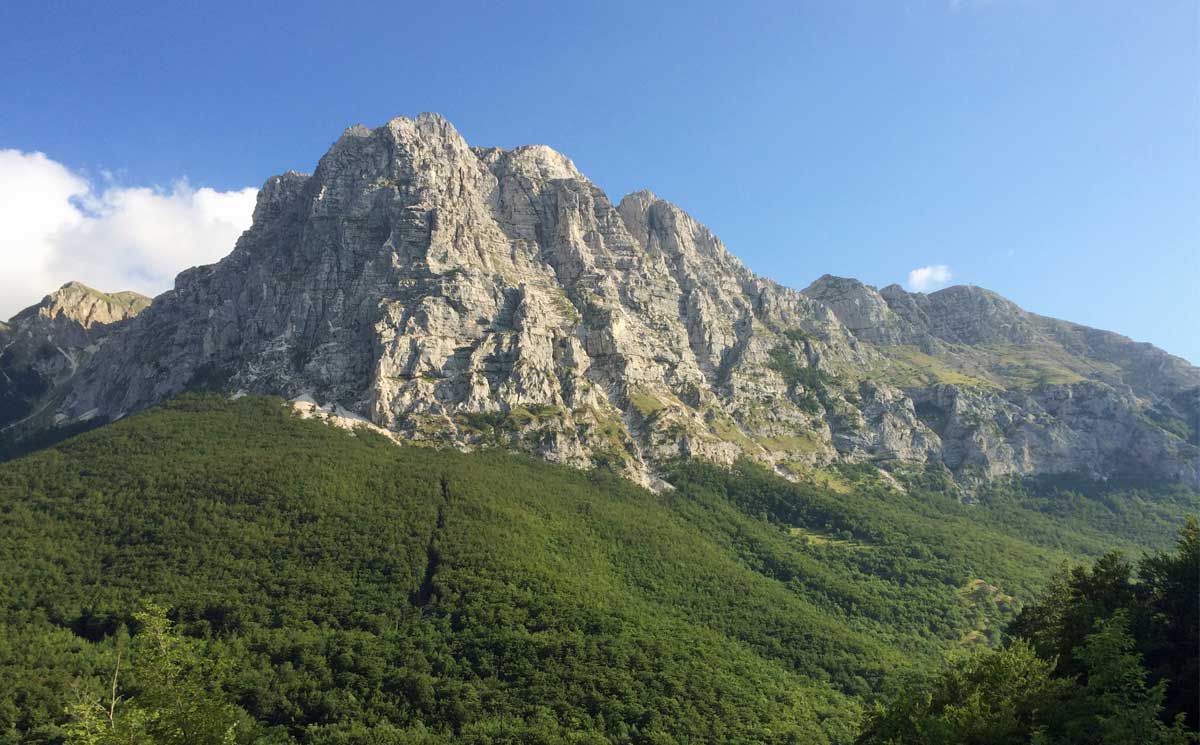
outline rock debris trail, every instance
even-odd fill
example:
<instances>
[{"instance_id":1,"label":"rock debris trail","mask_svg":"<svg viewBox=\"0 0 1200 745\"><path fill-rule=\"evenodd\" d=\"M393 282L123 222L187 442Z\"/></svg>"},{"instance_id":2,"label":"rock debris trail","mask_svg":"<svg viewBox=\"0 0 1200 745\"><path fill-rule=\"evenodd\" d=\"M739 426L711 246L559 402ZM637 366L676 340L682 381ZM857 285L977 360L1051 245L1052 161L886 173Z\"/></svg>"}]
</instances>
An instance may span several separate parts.
<instances>
[{"instance_id":1,"label":"rock debris trail","mask_svg":"<svg viewBox=\"0 0 1200 745\"><path fill-rule=\"evenodd\" d=\"M434 528L430 535L426 548L426 565L421 584L417 590L412 595L412 603L417 607L423 608L429 605L434 593L433 580L440 564L441 558L438 546L438 540L445 528L446 514L446 509L450 499L450 492L448 479L442 475L440 482L441 496Z\"/></svg>"}]
</instances>

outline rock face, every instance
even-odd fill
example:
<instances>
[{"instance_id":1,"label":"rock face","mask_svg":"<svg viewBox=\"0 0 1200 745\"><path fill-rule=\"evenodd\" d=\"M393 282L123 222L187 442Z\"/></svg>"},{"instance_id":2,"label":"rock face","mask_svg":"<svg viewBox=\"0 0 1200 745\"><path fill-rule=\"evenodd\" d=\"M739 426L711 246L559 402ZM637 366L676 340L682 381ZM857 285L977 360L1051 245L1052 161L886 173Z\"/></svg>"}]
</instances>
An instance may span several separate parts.
<instances>
[{"instance_id":1,"label":"rock face","mask_svg":"<svg viewBox=\"0 0 1200 745\"><path fill-rule=\"evenodd\" d=\"M995 293L976 287L954 286L929 295L908 293L895 284L878 291L857 281L826 276L804 291L825 301L858 338L871 341L888 361L870 374L902 386L921 418L942 440L938 458L960 478L989 478L1015 473L1073 472L1102 477L1123 472L1134 472L1196 485L1200 464L1196 430L1200 427L1200 370L1148 344L1137 344L1122 336L1028 313Z\"/></svg>"},{"instance_id":2,"label":"rock face","mask_svg":"<svg viewBox=\"0 0 1200 745\"><path fill-rule=\"evenodd\" d=\"M469 448L490 445L520 449L575 466L606 465L653 486L657 464L682 455L724 462L747 456L791 475L838 460L941 462L966 481L1019 472L1077 471L1102 477L1130 468L1200 485L1195 434L1200 371L1146 344L1026 313L1007 301L978 288L952 288L927 296L825 276L801 293L753 275L713 234L678 208L646 192L631 193L615 205L565 157L547 147L471 148L449 123L433 114L345 131L310 176L290 172L268 180L259 195L253 225L221 263L187 270L146 311L118 325L58 390L54 408L65 421L91 415L118 417L193 387L266 392L317 402L409 438Z\"/></svg>"},{"instance_id":3,"label":"rock face","mask_svg":"<svg viewBox=\"0 0 1200 745\"><path fill-rule=\"evenodd\" d=\"M65 392L72 378L118 327L150 305L150 299L134 292L103 293L76 282L70 282L44 298L41 302L20 312L6 324L0 324L0 433L24 423L43 427L48 421L37 414L52 413L50 404L55 403L54 392Z\"/></svg>"}]
</instances>

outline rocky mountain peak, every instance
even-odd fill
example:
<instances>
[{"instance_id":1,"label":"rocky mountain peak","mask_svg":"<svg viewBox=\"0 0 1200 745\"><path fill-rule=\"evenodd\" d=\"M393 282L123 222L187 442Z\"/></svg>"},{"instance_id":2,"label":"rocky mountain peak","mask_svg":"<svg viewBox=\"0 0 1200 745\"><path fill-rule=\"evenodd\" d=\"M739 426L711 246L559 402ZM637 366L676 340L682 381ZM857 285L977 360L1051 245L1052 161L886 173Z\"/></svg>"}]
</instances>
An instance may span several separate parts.
<instances>
[{"instance_id":1,"label":"rocky mountain peak","mask_svg":"<svg viewBox=\"0 0 1200 745\"><path fill-rule=\"evenodd\" d=\"M545 145L527 145L508 150L500 148L472 148L476 154L499 178L501 174L512 175L520 174L527 178L542 182L563 179L568 179L587 182L586 178L566 156Z\"/></svg>"},{"instance_id":2,"label":"rocky mountain peak","mask_svg":"<svg viewBox=\"0 0 1200 745\"><path fill-rule=\"evenodd\" d=\"M151 299L135 292L125 291L110 293L101 292L76 281L70 281L43 298L40 302L21 311L10 320L13 326L23 326L38 320L45 322L63 321L73 323L85 330L98 326L107 326L134 316L150 305Z\"/></svg>"},{"instance_id":3,"label":"rocky mountain peak","mask_svg":"<svg viewBox=\"0 0 1200 745\"><path fill-rule=\"evenodd\" d=\"M645 190L628 195L616 205L565 156L541 144L510 149L471 147L445 118L424 114L344 131L310 176L292 172L268 179L259 195L252 226L222 262L186 271L144 312L123 322L51 397L61 422L88 416L118 417L193 387L275 393L361 417L402 437L465 448L498 446L528 451L571 466L608 466L650 486L660 464L683 455L727 463L746 456L799 479L815 467L841 461L905 462L950 468L964 483L999 475L1068 470L1103 476L1127 467L1194 483L1200 482L1188 390L1198 371L1116 338L1024 312L999 296L973 288L951 288L925 296L825 275L800 293L752 274L710 231L683 210ZM1132 381L1133 371L1157 365L1153 386Z\"/></svg>"},{"instance_id":4,"label":"rocky mountain peak","mask_svg":"<svg viewBox=\"0 0 1200 745\"><path fill-rule=\"evenodd\" d=\"M651 191L647 190L638 190L625 195L618 204L618 209L623 215L627 215L633 218L631 229L639 225L644 227L648 221L648 214L655 205L668 204Z\"/></svg>"},{"instance_id":5,"label":"rocky mountain peak","mask_svg":"<svg viewBox=\"0 0 1200 745\"><path fill-rule=\"evenodd\" d=\"M804 294L819 301L831 309L837 317L855 337L876 344L895 344L907 341L908 337L901 325L901 321L882 294L872 287L852 278L846 278L825 274L816 280L803 290Z\"/></svg>"},{"instance_id":6,"label":"rocky mountain peak","mask_svg":"<svg viewBox=\"0 0 1200 745\"><path fill-rule=\"evenodd\" d=\"M8 324L0 324L0 439L21 425L33 428L46 426L51 420L52 407L68 389L74 377L115 331L151 305L151 299L134 292L103 293L79 282L68 282L36 304L17 313Z\"/></svg>"}]
</instances>

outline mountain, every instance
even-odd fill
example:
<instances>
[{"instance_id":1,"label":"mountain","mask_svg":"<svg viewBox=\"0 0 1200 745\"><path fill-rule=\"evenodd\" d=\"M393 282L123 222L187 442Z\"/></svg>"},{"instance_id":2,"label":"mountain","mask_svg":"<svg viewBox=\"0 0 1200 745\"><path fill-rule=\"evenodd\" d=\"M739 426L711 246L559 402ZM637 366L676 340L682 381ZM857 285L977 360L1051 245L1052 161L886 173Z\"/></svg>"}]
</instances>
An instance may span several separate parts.
<instances>
[{"instance_id":1,"label":"mountain","mask_svg":"<svg viewBox=\"0 0 1200 745\"><path fill-rule=\"evenodd\" d=\"M310 176L288 172L265 183L250 227L224 261L182 272L173 290L153 299L67 284L0 328L0 743L481 743L866 742L950 724L984 742L1014 720L1032 733L1059 701L1081 732L1116 723L1129 729L1190 715L1193 628L1194 550L1132 566L1106 550L1162 549L1197 505L1200 371L1180 359L1117 335L1035 315L980 287L954 287L924 296L825 275L800 292L754 275L687 213L645 191L613 203L563 156L546 147L470 148L447 121L431 114L346 131ZM1022 629L1044 659L1023 641L943 674L939 689L906 686L936 671L948 653L995 647ZM1103 642L1121 665L1111 692L1083 656ZM1098 557L1095 567L1050 579L1065 563Z\"/></svg>"},{"instance_id":2,"label":"mountain","mask_svg":"<svg viewBox=\"0 0 1200 745\"><path fill-rule=\"evenodd\" d=\"M0 324L0 434L26 424L46 426L58 393L67 388L78 372L122 322L135 316L150 305L150 299L133 292L104 293L77 282L69 282L47 296L40 302L20 312L6 324Z\"/></svg>"},{"instance_id":3,"label":"mountain","mask_svg":"<svg viewBox=\"0 0 1200 745\"><path fill-rule=\"evenodd\" d=\"M578 467L605 466L656 489L668 464L682 455L728 465L746 457L794 479L833 462L938 464L970 488L1007 475L1074 473L1097 478L1133 476L1200 486L1200 370L1159 350L1110 333L1036 316L983 289L957 286L927 296L826 276L799 292L752 274L712 233L677 207L645 191L628 195L615 205L564 156L547 147L471 148L444 118L424 114L346 130L310 175L289 172L268 180L259 195L252 226L220 263L187 270L142 313L127 312L68 375L41 376L47 387L38 401L5 399L12 433L50 423L14 410L44 411L56 423L117 419L187 390L201 388L274 394L314 401L333 413L365 419L406 439L473 448L496 444Z\"/></svg>"},{"instance_id":4,"label":"mountain","mask_svg":"<svg viewBox=\"0 0 1200 745\"><path fill-rule=\"evenodd\" d=\"M1035 492L988 485L975 505L960 502L936 467L886 478L869 464L841 465L820 485L792 483L746 460L730 470L692 459L662 471L673 488L657 494L600 470L585 472L499 451L472 454L395 444L366 428L348 433L304 418L279 397L189 394L0 466L0 742L5 743L481 743L850 743L874 696L911 674L933 671L945 653L994 643L1021 603L1032 599L1057 566L1114 548L1164 547L1197 498L1180 487L1150 491L1063 482ZM119 721L163 736L119 737L105 718L87 739L81 722L113 705ZM174 647L153 635L155 613L174 623ZM219 723L218 714L234 724L201 738L193 729ZM1174 591L1176 598L1195 597L1194 583Z\"/></svg>"}]
</instances>

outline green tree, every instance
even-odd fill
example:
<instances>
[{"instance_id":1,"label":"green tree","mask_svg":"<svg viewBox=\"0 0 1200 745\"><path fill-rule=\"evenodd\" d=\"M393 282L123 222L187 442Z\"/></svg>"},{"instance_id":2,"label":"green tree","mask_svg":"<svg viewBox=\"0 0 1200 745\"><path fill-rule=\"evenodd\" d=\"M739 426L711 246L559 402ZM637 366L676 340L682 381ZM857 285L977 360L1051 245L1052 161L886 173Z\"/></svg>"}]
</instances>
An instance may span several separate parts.
<instances>
[{"instance_id":1,"label":"green tree","mask_svg":"<svg viewBox=\"0 0 1200 745\"><path fill-rule=\"evenodd\" d=\"M1108 618L1119 609L1134 606L1133 565L1118 552L1110 552L1098 559L1092 567L1074 567L1064 576L1052 580L1037 602L1025 606L1009 627L1009 633L1029 640L1042 657L1057 659L1057 673L1064 676L1082 673L1082 663L1073 653L1093 631L1097 619Z\"/></svg>"},{"instance_id":2,"label":"green tree","mask_svg":"<svg viewBox=\"0 0 1200 745\"><path fill-rule=\"evenodd\" d=\"M1067 715L1058 717L1062 732L1054 741L1064 745L1090 743L1097 745L1184 745L1194 739L1184 729L1183 713L1179 713L1170 726L1160 720L1167 684L1165 678L1147 689L1146 672L1129 631L1127 614L1122 609L1106 620L1097 621L1095 630L1075 653L1086 672L1086 683L1072 687L1072 699L1066 708Z\"/></svg>"},{"instance_id":3,"label":"green tree","mask_svg":"<svg viewBox=\"0 0 1200 745\"><path fill-rule=\"evenodd\" d=\"M1068 694L1071 682L1053 678L1053 662L1038 657L1030 645L1019 642L1006 649L975 654L952 665L931 681L905 690L888 706L878 709L868 721L858 741L861 745L1019 745L1030 742L1036 731L1037 723L1049 718Z\"/></svg>"},{"instance_id":4,"label":"green tree","mask_svg":"<svg viewBox=\"0 0 1200 745\"><path fill-rule=\"evenodd\" d=\"M1195 739L1185 729L1182 713L1169 725L1161 721L1166 684L1165 680L1147 688L1145 671L1130 634L1124 612L1100 622L1076 652L1087 681L1055 676L1055 662L1038 656L1031 645L1021 640L1006 649L981 653L954 664L929 683L909 688L887 707L879 709L869 721L858 741L861 745L1023 745L1185 745Z\"/></svg>"},{"instance_id":5,"label":"green tree","mask_svg":"<svg viewBox=\"0 0 1200 745\"><path fill-rule=\"evenodd\" d=\"M1195 516L1190 516L1180 533L1175 553L1165 552L1146 558L1138 568L1143 600L1139 605L1150 618L1145 653L1148 668L1153 675L1171 680L1166 696L1167 711L1184 712L1189 726L1194 730L1200 730L1200 523Z\"/></svg>"},{"instance_id":6,"label":"green tree","mask_svg":"<svg viewBox=\"0 0 1200 745\"><path fill-rule=\"evenodd\" d=\"M107 696L82 695L68 708L67 742L76 745L230 745L257 741L255 727L243 711L223 700L219 686L222 671L219 660L206 656L200 642L180 636L175 631L163 608L150 604L134 617L139 626L128 656L132 663L127 672L122 667L126 655L122 639L118 636L116 660Z\"/></svg>"},{"instance_id":7,"label":"green tree","mask_svg":"<svg viewBox=\"0 0 1200 745\"><path fill-rule=\"evenodd\" d=\"M1195 691L1194 679L1173 686L1169 674L1195 669L1196 623L1200 567L1200 524L1190 518L1181 532L1176 553L1146 558L1139 569L1140 582L1133 582L1132 567L1117 554L1106 554L1091 568L1078 568L1054 581L1040 600L1026 608L1009 628L1020 635L1007 648L979 654L952 664L932 680L906 687L888 706L879 708L869 720L858 741L864 745L904 744L947 745L951 743L1065 745L1185 745L1198 739L1187 728L1185 705L1170 705L1168 692ZM1159 660L1153 673L1146 668L1142 649L1150 649ZM1071 654L1069 663L1057 655Z\"/></svg>"},{"instance_id":8,"label":"green tree","mask_svg":"<svg viewBox=\"0 0 1200 745\"><path fill-rule=\"evenodd\" d=\"M1064 677L1089 675L1081 650L1102 623L1120 614L1140 660L1144 659L1150 684L1156 686L1165 680L1165 719L1170 722L1181 711L1193 731L1200 725L1200 540L1200 522L1189 516L1179 534L1176 550L1143 558L1136 569L1120 555L1112 552L1099 559L1092 568L1076 567L1052 580L1038 600L1024 607L1007 629L1010 634L1029 641L1043 658L1056 658L1056 674Z\"/></svg>"}]
</instances>

